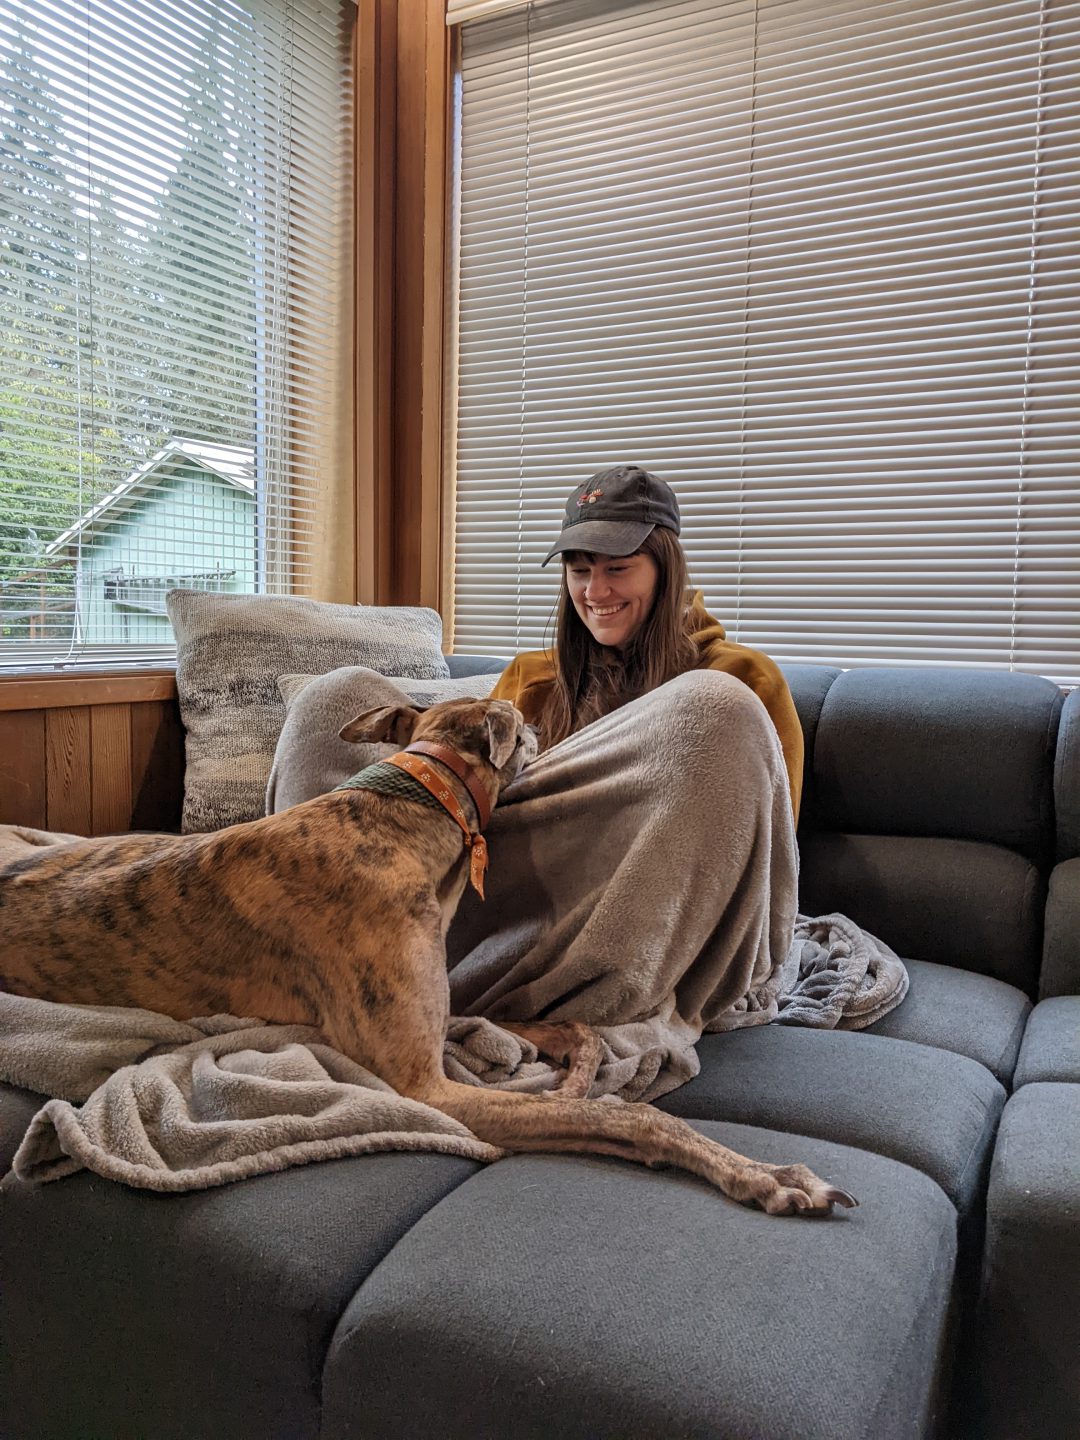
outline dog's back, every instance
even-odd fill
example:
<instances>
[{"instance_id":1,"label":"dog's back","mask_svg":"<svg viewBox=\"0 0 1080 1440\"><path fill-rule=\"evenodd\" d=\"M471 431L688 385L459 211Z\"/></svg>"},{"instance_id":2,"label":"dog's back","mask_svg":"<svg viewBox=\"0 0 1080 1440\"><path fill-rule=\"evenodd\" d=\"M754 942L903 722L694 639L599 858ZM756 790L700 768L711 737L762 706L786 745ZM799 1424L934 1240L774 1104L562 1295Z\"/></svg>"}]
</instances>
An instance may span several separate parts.
<instances>
[{"instance_id":1,"label":"dog's back","mask_svg":"<svg viewBox=\"0 0 1080 1440\"><path fill-rule=\"evenodd\" d=\"M135 1006L182 1018L217 1013L259 1014L283 1022L312 1023L319 1010L306 991L310 969L301 960L316 945L329 961L337 950L353 949L366 916L384 909L389 891L405 891L415 912L423 911L424 874L393 842L394 817L382 796L357 792L320 797L282 814L213 833L187 836L134 834L86 839L0 826L0 989L62 1003ZM432 893L427 898L430 923L438 930L439 908Z\"/></svg>"}]
</instances>

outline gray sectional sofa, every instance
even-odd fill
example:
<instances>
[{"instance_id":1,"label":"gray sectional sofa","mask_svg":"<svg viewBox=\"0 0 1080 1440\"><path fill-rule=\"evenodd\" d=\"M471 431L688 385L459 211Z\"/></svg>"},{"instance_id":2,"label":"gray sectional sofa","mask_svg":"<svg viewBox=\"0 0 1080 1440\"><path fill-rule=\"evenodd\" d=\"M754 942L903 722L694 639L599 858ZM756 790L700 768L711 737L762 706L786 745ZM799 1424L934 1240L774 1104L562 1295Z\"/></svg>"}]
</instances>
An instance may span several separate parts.
<instances>
[{"instance_id":1,"label":"gray sectional sofa","mask_svg":"<svg viewBox=\"0 0 1080 1440\"><path fill-rule=\"evenodd\" d=\"M160 1198L81 1175L33 1190L8 1178L0 1189L0 1434L10 1440L347 1440L617 1440L688 1437L740 1440L876 1440L933 1435L989 1440L1074 1440L1080 1433L1080 696L1028 675L927 669L855 671L786 667L807 737L807 781L800 830L803 911L845 913L892 944L909 962L912 989L902 1006L869 1031L846 1034L774 1026L703 1039L701 1075L660 1103L724 1142L762 1159L800 1159L858 1195L861 1208L821 1222L775 1219L730 1203L694 1179L602 1159L524 1155L487 1167L445 1155L385 1154L309 1166L202 1193ZM8 1088L0 1095L0 1160L8 1164L37 1099Z\"/></svg>"}]
</instances>

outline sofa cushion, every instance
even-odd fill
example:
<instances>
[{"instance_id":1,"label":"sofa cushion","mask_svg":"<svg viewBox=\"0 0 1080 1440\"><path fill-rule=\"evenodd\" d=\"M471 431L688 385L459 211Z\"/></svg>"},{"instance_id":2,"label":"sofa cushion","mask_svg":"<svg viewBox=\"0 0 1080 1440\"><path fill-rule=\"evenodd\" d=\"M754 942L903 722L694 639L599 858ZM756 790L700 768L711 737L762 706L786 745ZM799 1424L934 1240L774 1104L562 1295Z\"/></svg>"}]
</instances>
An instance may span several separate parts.
<instances>
[{"instance_id":1,"label":"sofa cushion","mask_svg":"<svg viewBox=\"0 0 1080 1440\"><path fill-rule=\"evenodd\" d=\"M420 1216L478 1168L474 1161L432 1154L382 1154L305 1166L203 1192L164 1196L138 1192L85 1173L33 1189L9 1176L0 1189L0 1334L0 1435L108 1438L113 1440L219 1440L223 1436L257 1436L261 1440L309 1440L319 1435L320 1376L333 1329L358 1285Z\"/></svg>"},{"instance_id":2,"label":"sofa cushion","mask_svg":"<svg viewBox=\"0 0 1080 1440\"><path fill-rule=\"evenodd\" d=\"M633 1437L798 1437L802 1440L888 1440L922 1434L937 1391L936 1372L953 1268L955 1214L940 1189L921 1174L875 1155L739 1126L701 1124L700 1131L753 1157L781 1163L798 1157L859 1195L862 1208L825 1220L778 1219L732 1203L693 1177L592 1157L529 1155L504 1160L479 1173L424 1216L359 1288L334 1336L324 1386L324 1434L328 1440L474 1440L480 1436L535 1440L629 1440Z\"/></svg>"},{"instance_id":3,"label":"sofa cushion","mask_svg":"<svg viewBox=\"0 0 1080 1440\"><path fill-rule=\"evenodd\" d=\"M215 594L175 589L167 594L166 605L177 643L176 685L186 734L186 765L182 827L185 832L211 830L261 817L272 758L286 712L276 681L285 673L323 674L340 666L365 665L384 674L424 679L449 676L441 650L442 622L436 611L420 607L373 607L340 605L284 596Z\"/></svg>"},{"instance_id":4,"label":"sofa cushion","mask_svg":"<svg viewBox=\"0 0 1080 1440\"><path fill-rule=\"evenodd\" d=\"M1041 961L1045 881L1041 872L1027 859L1006 848L968 841L877 835L814 833L800 838L800 908L813 916L838 910L892 946L901 956L970 969L996 978L1034 994Z\"/></svg>"},{"instance_id":5,"label":"sofa cushion","mask_svg":"<svg viewBox=\"0 0 1080 1440\"><path fill-rule=\"evenodd\" d=\"M967 970L910 959L905 961L910 977L910 987L903 1003L864 1032L908 1040L965 1055L981 1063L1005 1086L1009 1088L1032 1006L1026 995L1010 984Z\"/></svg>"},{"instance_id":6,"label":"sofa cushion","mask_svg":"<svg viewBox=\"0 0 1080 1440\"><path fill-rule=\"evenodd\" d=\"M686 1118L734 1121L857 1146L905 1163L934 1179L962 1213L971 1212L984 1188L997 1124L1006 1099L1003 1088L984 1067L967 1057L910 1042L859 1032L824 1031L776 1024L705 1037L698 1044L701 1074L656 1102L659 1108Z\"/></svg>"},{"instance_id":7,"label":"sofa cushion","mask_svg":"<svg viewBox=\"0 0 1080 1440\"><path fill-rule=\"evenodd\" d=\"M808 664L789 663L780 666L793 698L801 725L804 745L803 785L799 815L801 828L806 829L814 824L815 812L814 771L814 756L817 729L825 698L833 683L842 671L834 667Z\"/></svg>"},{"instance_id":8,"label":"sofa cushion","mask_svg":"<svg viewBox=\"0 0 1080 1440\"><path fill-rule=\"evenodd\" d=\"M1065 1082L1080 1083L1080 995L1050 998L1036 1006L1028 1022L1015 1072L1014 1088L1037 1082Z\"/></svg>"},{"instance_id":9,"label":"sofa cushion","mask_svg":"<svg viewBox=\"0 0 1080 1440\"><path fill-rule=\"evenodd\" d=\"M1038 993L1040 998L1080 993L1080 858L1072 858L1059 863L1051 873L1046 906L1043 951Z\"/></svg>"},{"instance_id":10,"label":"sofa cushion","mask_svg":"<svg viewBox=\"0 0 1080 1440\"><path fill-rule=\"evenodd\" d=\"M1003 1116L988 1191L986 1240L977 1353L980 1359L973 1434L981 1440L1074 1440L1080 1433L1080 1176L1080 1085L1028 1083L1010 1099Z\"/></svg>"},{"instance_id":11,"label":"sofa cushion","mask_svg":"<svg viewBox=\"0 0 1080 1440\"><path fill-rule=\"evenodd\" d=\"M934 836L983 841L1016 849L1035 861L1045 861L1053 851L1053 774L1056 738L1062 698L1058 687L1044 678L1012 672L941 669L931 673L922 668L851 670L841 675L828 689L817 730L814 765L823 826L833 830L885 835Z\"/></svg>"}]
</instances>

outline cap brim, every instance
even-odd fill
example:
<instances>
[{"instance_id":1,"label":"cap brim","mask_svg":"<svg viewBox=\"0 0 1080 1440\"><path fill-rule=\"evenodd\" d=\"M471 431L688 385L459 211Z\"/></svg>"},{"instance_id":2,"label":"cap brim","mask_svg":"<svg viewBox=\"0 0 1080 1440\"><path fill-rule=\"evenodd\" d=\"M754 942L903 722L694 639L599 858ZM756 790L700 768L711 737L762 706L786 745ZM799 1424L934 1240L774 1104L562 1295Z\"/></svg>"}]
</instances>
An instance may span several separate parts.
<instances>
[{"instance_id":1,"label":"cap brim","mask_svg":"<svg viewBox=\"0 0 1080 1440\"><path fill-rule=\"evenodd\" d=\"M579 522L563 530L556 543L541 564L542 569L558 554L568 552L580 552L619 556L629 555L637 551L656 526L651 523L594 520Z\"/></svg>"}]
</instances>

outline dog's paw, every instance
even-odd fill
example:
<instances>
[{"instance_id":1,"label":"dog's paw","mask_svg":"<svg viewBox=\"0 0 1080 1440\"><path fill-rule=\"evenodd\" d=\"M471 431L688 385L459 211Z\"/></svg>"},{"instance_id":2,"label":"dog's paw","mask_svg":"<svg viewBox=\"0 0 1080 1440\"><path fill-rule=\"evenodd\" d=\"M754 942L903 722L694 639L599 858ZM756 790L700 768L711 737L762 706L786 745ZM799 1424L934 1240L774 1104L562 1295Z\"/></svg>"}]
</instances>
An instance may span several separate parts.
<instances>
[{"instance_id":1,"label":"dog's paw","mask_svg":"<svg viewBox=\"0 0 1080 1440\"><path fill-rule=\"evenodd\" d=\"M835 1204L845 1208L855 1208L859 1203L849 1193L822 1180L802 1164L784 1166L764 1166L772 1183L756 1200L770 1215L802 1215L810 1217L830 1215Z\"/></svg>"}]
</instances>

